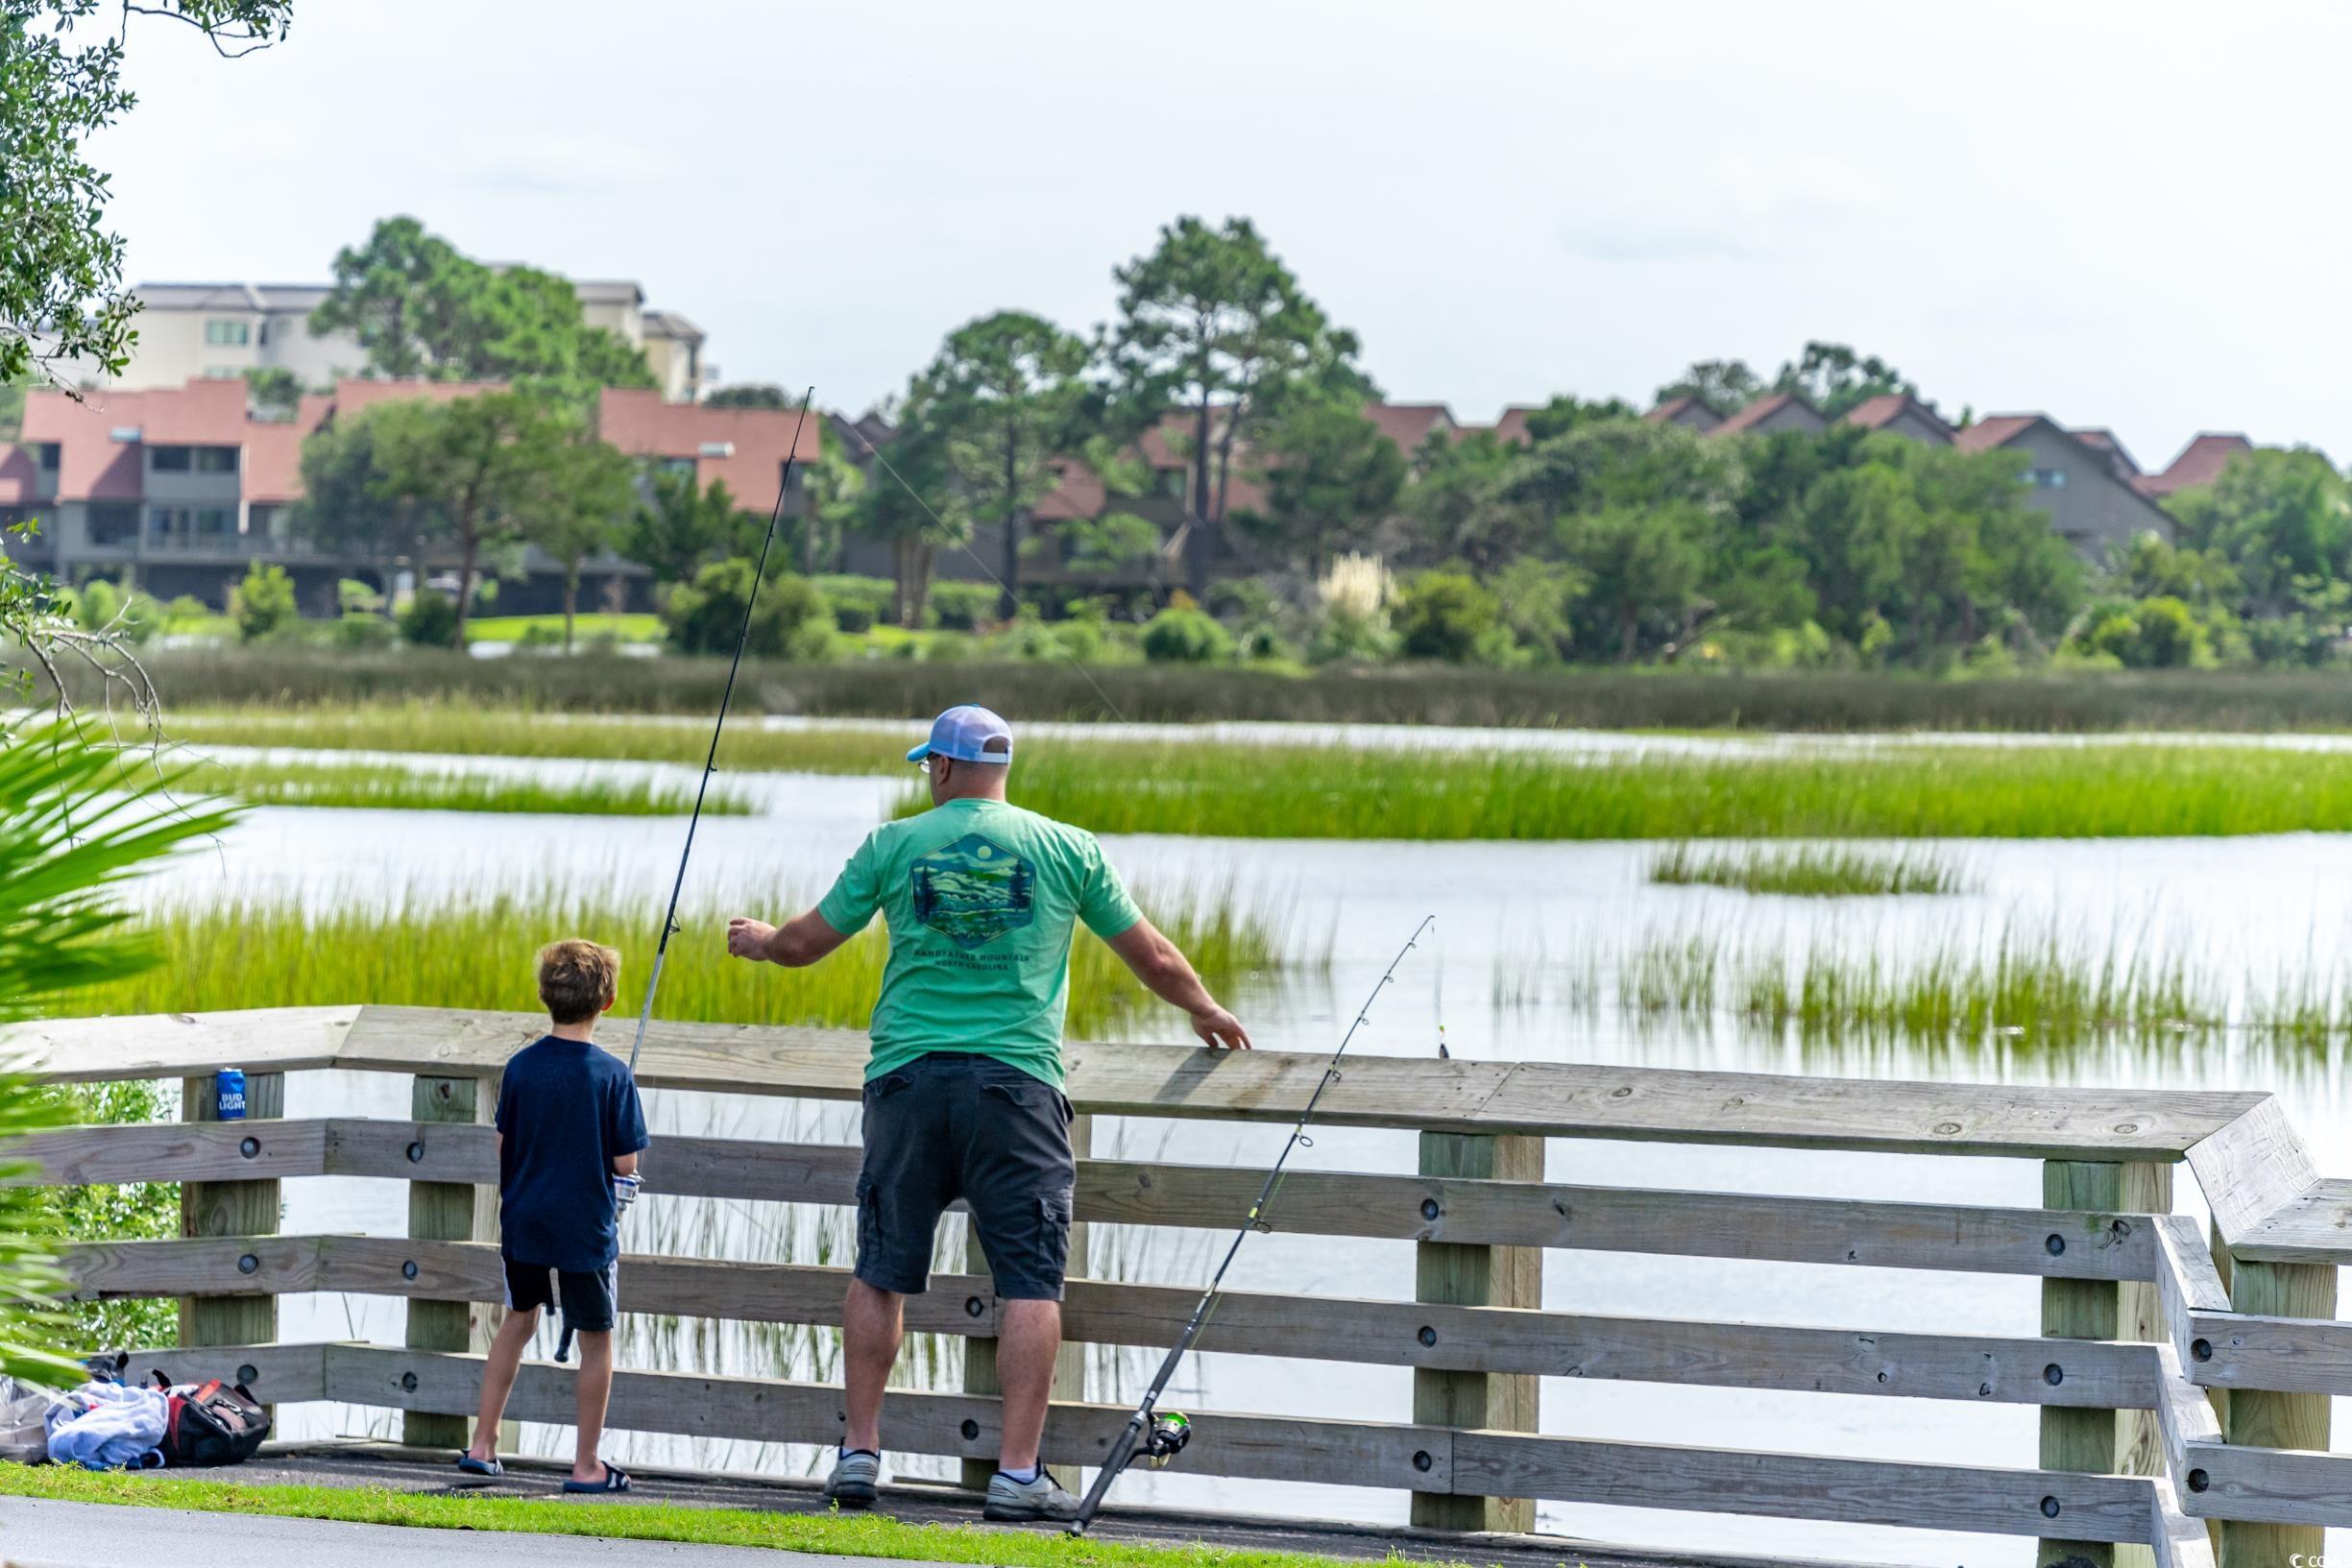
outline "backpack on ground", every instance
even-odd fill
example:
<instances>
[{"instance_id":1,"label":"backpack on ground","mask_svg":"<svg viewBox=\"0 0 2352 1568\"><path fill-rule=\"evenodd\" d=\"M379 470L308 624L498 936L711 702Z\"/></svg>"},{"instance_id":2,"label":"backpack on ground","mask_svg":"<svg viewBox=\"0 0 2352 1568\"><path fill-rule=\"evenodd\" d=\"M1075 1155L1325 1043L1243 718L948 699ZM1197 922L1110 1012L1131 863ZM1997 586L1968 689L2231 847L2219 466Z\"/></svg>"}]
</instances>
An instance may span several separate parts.
<instances>
[{"instance_id":1,"label":"backpack on ground","mask_svg":"<svg viewBox=\"0 0 2352 1568\"><path fill-rule=\"evenodd\" d=\"M151 1372L156 1387L164 1394L167 1405L167 1426L159 1447L168 1467L213 1467L242 1462L255 1455L272 1431L271 1417L245 1387L212 1380L200 1385L172 1385L161 1371Z\"/></svg>"}]
</instances>

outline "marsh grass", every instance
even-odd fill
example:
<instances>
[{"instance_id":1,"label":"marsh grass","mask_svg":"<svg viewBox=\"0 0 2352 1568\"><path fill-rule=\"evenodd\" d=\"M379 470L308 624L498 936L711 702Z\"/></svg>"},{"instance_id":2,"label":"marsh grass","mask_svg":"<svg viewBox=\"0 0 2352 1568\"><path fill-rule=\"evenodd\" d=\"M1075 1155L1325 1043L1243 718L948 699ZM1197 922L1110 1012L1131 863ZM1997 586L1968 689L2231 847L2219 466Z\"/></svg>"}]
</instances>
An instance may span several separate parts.
<instances>
[{"instance_id":1,"label":"marsh grass","mask_svg":"<svg viewBox=\"0 0 2352 1568\"><path fill-rule=\"evenodd\" d=\"M393 763L206 761L190 762L176 784L181 794L223 794L255 806L632 816L685 815L693 808L693 789L688 784L666 781L596 779L564 780L501 777L407 767ZM702 806L705 815L753 815L761 809L758 802L739 790L715 782Z\"/></svg>"},{"instance_id":2,"label":"marsh grass","mask_svg":"<svg viewBox=\"0 0 2352 1568\"><path fill-rule=\"evenodd\" d=\"M1651 860L1647 875L1650 882L1673 885L1705 884L1761 894L1811 897L1959 893L1967 888L1958 868L1931 851L1905 851L1891 855L1834 845L1811 845L1784 848L1748 846L1709 851L1680 842Z\"/></svg>"},{"instance_id":3,"label":"marsh grass","mask_svg":"<svg viewBox=\"0 0 2352 1568\"><path fill-rule=\"evenodd\" d=\"M132 927L159 945L163 962L139 976L75 994L76 1012L123 1014L345 1003L527 1010L536 1005L532 965L538 947L559 935L578 935L614 945L624 953L618 1017L636 1016L660 912L614 896L556 889L541 893L449 894L394 904L342 903L315 905L252 898L143 911ZM860 932L822 964L792 971L726 958L722 934L735 907L712 905L681 910L682 936L672 943L659 996L665 1019L864 1028L888 953L880 925ZM1147 899L1214 989L1285 966L1286 909L1226 895ZM1148 994L1103 943L1082 936L1073 947L1068 1025L1074 1036L1093 1033L1133 1015Z\"/></svg>"},{"instance_id":4,"label":"marsh grass","mask_svg":"<svg viewBox=\"0 0 2352 1568\"><path fill-rule=\"evenodd\" d=\"M2014 748L1891 746L1872 751L1736 757L1671 752L1576 755L1295 745L1202 746L1150 740L1049 736L1025 742L1017 767L1022 804L1098 832L1247 837L1395 839L1977 838L2192 836L2352 830L2352 754L2141 741ZM700 762L709 739L699 725L641 716L566 714L419 702L363 707L175 713L175 733L193 741L224 744ZM730 732L720 749L721 769L893 775L918 725ZM910 778L897 809L912 813L927 803Z\"/></svg>"}]
</instances>

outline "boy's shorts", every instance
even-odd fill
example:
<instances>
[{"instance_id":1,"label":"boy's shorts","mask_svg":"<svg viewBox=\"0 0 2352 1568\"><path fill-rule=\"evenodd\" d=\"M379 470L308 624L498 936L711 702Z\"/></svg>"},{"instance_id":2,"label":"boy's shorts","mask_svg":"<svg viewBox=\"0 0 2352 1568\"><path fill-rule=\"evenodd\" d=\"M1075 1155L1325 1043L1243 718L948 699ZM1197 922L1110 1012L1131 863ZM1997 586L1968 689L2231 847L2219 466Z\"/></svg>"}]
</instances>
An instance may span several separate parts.
<instances>
[{"instance_id":1,"label":"boy's shorts","mask_svg":"<svg viewBox=\"0 0 2352 1568\"><path fill-rule=\"evenodd\" d=\"M600 1270L584 1272L555 1269L549 1265L526 1263L502 1254L506 1306L513 1311L540 1310L560 1304L566 1323L576 1332L609 1332L616 1326L618 1310L617 1262Z\"/></svg>"},{"instance_id":2,"label":"boy's shorts","mask_svg":"<svg viewBox=\"0 0 2352 1568\"><path fill-rule=\"evenodd\" d=\"M1070 1138L1072 1107L1057 1088L1002 1061L979 1053L941 1051L926 1054L866 1082L863 1092L863 1165L858 1183L858 1278L882 1291L911 1295L925 1291L939 1217L955 1199L964 1200L1001 1298L1059 1300L1063 1294L1076 1168Z\"/></svg>"}]
</instances>

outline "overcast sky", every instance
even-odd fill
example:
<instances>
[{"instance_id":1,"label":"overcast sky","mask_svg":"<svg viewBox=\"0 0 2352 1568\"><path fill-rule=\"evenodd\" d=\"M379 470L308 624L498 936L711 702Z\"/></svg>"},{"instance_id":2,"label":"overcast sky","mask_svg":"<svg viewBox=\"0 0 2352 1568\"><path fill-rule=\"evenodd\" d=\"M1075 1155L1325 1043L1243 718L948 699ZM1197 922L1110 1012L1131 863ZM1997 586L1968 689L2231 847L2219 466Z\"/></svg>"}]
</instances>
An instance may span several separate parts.
<instances>
[{"instance_id":1,"label":"overcast sky","mask_svg":"<svg viewBox=\"0 0 2352 1568\"><path fill-rule=\"evenodd\" d=\"M2352 214L2340 178L2342 78L2352 7L2058 4L1892 5L1331 3L778 5L527 0L303 0L288 44L232 64L154 21L133 30L131 73L144 102L99 144L134 279L313 280L381 214L409 211L474 255L643 281L651 302L698 322L726 378L815 383L821 403L857 410L897 388L951 326L992 308L1024 306L1085 330L1111 312L1111 273L1176 213L1249 214L1334 318L1361 333L1368 368L1393 398L1444 400L1466 421L1564 391L1640 401L1693 358L1737 354L1767 374L1810 336L1849 342L1895 361L1950 413L2044 409L2068 425L2110 424L2153 468L2202 427L2352 453L2351 322L2340 303Z\"/></svg>"}]
</instances>

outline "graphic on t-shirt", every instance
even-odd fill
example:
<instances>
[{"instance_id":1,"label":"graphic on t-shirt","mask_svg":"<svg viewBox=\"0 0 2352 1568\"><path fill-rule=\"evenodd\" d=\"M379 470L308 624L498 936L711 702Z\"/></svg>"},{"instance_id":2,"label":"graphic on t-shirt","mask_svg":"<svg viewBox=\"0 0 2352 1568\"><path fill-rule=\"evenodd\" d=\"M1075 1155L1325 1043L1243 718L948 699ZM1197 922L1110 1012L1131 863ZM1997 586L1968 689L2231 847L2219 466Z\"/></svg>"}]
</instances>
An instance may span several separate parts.
<instances>
[{"instance_id":1,"label":"graphic on t-shirt","mask_svg":"<svg viewBox=\"0 0 2352 1568\"><path fill-rule=\"evenodd\" d=\"M976 950L1008 931L1028 927L1033 919L1033 868L1019 856L984 836L969 833L914 860L909 871L914 918L966 951Z\"/></svg>"}]
</instances>

